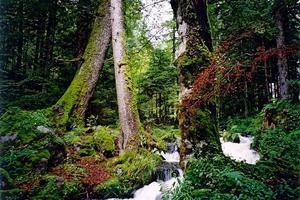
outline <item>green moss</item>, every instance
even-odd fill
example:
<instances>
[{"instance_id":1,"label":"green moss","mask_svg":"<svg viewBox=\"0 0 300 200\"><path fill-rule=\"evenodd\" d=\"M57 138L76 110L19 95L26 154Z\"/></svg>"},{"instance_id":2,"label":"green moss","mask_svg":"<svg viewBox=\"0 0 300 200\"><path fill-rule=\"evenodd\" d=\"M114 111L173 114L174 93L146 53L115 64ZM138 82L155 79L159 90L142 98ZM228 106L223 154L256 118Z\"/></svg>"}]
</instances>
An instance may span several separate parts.
<instances>
[{"instance_id":1,"label":"green moss","mask_svg":"<svg viewBox=\"0 0 300 200\"><path fill-rule=\"evenodd\" d=\"M107 181L101 184L96 186L95 191L96 189L96 193L103 194L101 195L105 194L105 196L118 197L120 194L124 189L119 179L117 178L112 178Z\"/></svg>"},{"instance_id":2,"label":"green moss","mask_svg":"<svg viewBox=\"0 0 300 200\"><path fill-rule=\"evenodd\" d=\"M48 158L50 158L50 154L49 150L45 149L41 150L33 154L29 157L29 160L34 164L38 163L42 158L50 159Z\"/></svg>"},{"instance_id":3,"label":"green moss","mask_svg":"<svg viewBox=\"0 0 300 200\"><path fill-rule=\"evenodd\" d=\"M109 132L108 128L104 127L100 127L100 129L94 133L94 134L93 138L97 148L103 153L114 153L114 152L116 148L114 141L114 139L110 133Z\"/></svg>"}]
</instances>

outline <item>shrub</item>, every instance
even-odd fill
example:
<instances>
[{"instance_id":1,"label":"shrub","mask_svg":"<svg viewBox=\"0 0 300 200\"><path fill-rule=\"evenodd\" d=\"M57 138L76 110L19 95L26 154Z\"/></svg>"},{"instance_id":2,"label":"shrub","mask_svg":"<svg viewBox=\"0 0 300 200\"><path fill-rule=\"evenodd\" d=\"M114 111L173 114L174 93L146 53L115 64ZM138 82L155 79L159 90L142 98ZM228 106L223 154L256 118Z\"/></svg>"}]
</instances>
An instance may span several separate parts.
<instances>
[{"instance_id":1,"label":"shrub","mask_svg":"<svg viewBox=\"0 0 300 200\"><path fill-rule=\"evenodd\" d=\"M273 194L271 189L263 183L253 179L245 174L239 170L241 166L240 167L232 161L222 156L217 155L213 157L191 161L187 170L185 178L182 184L171 193L165 196L165 199L221 199L272 199Z\"/></svg>"}]
</instances>

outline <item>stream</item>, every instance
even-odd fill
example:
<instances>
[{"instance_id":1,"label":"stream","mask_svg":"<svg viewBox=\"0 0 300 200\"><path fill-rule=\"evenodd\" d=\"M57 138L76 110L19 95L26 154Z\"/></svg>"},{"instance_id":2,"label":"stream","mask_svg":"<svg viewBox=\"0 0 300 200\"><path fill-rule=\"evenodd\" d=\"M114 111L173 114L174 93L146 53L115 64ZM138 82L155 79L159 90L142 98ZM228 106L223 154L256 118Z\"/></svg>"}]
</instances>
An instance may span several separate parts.
<instances>
[{"instance_id":1,"label":"stream","mask_svg":"<svg viewBox=\"0 0 300 200\"><path fill-rule=\"evenodd\" d=\"M159 200L162 198L163 194L175 188L179 185L179 180L183 181L183 171L179 167L180 156L179 154L177 145L172 143L168 143L166 152L161 151L160 155L164 158L164 162L161 165L157 167L156 174L156 181L153 182L141 188L134 192L133 198L126 199L112 198L106 200ZM239 143L224 141L222 137L220 139L222 150L224 155L229 157L234 160L239 161L244 161L249 164L255 164L260 158L259 154L254 150L251 149L251 144L253 141L253 137L249 136L243 136L239 135Z\"/></svg>"},{"instance_id":2,"label":"stream","mask_svg":"<svg viewBox=\"0 0 300 200\"><path fill-rule=\"evenodd\" d=\"M183 180L183 171L179 168L179 164L180 158L177 145L172 143L168 143L166 152L161 151L160 155L165 159L161 165L157 167L156 174L156 181L153 182L141 188L134 192L133 198L125 199L111 198L106 200L159 200L162 198L163 194L173 189L179 185L178 180Z\"/></svg>"},{"instance_id":3,"label":"stream","mask_svg":"<svg viewBox=\"0 0 300 200\"><path fill-rule=\"evenodd\" d=\"M220 138L221 145L222 149L224 155L229 157L234 160L239 161L244 161L249 164L256 164L256 163L260 158L259 154L254 150L251 149L251 144L253 141L253 137L251 136L243 136L239 135L239 143L230 142L228 141L224 141L223 138Z\"/></svg>"}]
</instances>

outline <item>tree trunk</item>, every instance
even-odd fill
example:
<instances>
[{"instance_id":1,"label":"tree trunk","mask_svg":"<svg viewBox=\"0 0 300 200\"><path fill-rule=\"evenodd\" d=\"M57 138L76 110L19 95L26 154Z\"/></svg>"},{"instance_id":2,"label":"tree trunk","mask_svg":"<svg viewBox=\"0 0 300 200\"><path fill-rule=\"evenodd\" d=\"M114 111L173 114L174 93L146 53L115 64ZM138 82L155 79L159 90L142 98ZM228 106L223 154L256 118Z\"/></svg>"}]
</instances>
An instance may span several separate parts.
<instances>
[{"instance_id":1,"label":"tree trunk","mask_svg":"<svg viewBox=\"0 0 300 200\"><path fill-rule=\"evenodd\" d=\"M182 165L184 165L185 158L188 154L193 153L197 156L205 156L210 153L220 152L220 144L216 125L216 116L212 113L216 113L214 103L208 103L208 104L189 112L184 109L183 101L185 98L189 98L189 94L193 83L197 74L206 66L208 65L210 52L209 47L205 46L203 35L206 35L202 32L209 30L208 27L204 31L200 24L207 23L207 14L206 8L194 7L193 0L172 0L171 3L177 22L178 34L180 38L180 43L177 57L175 63L179 72L179 78L180 90L179 94L180 102L180 106L178 114L178 118L181 131L182 141L182 145L180 150ZM200 16L206 16L203 18Z\"/></svg>"},{"instance_id":2,"label":"tree trunk","mask_svg":"<svg viewBox=\"0 0 300 200\"><path fill-rule=\"evenodd\" d=\"M76 57L80 58L83 56L87 43L88 39L89 27L90 18L91 18L90 10L87 9L88 5L92 4L91 3L90 0L79 0L78 3L78 12L79 16L77 22L77 48ZM78 67L80 67L81 63L82 62L78 62Z\"/></svg>"},{"instance_id":3,"label":"tree trunk","mask_svg":"<svg viewBox=\"0 0 300 200\"><path fill-rule=\"evenodd\" d=\"M24 41L23 36L24 35L23 30L24 29L23 24L23 1L19 1L18 10L18 15L19 17L18 22L19 20L18 29L18 33L17 50L17 61L16 66L18 71L23 71L24 75L26 72L22 67L23 51L23 45Z\"/></svg>"},{"instance_id":4,"label":"tree trunk","mask_svg":"<svg viewBox=\"0 0 300 200\"><path fill-rule=\"evenodd\" d=\"M56 120L58 124L65 126L72 116L73 120L73 123L81 125L83 121L88 104L94 92L100 73L102 69L105 58L105 56L109 46L111 36L110 15L110 9L109 11L110 4L109 0L104 0L99 7L97 16L94 22L92 31L86 48L83 57L84 60L82 65L76 74L68 89L64 94L59 100L53 108L56 113L58 113Z\"/></svg>"},{"instance_id":5,"label":"tree trunk","mask_svg":"<svg viewBox=\"0 0 300 200\"><path fill-rule=\"evenodd\" d=\"M124 17L122 11L122 0L111 0L111 14L112 36L113 51L115 74L116 86L118 107L119 113L119 118L121 126L121 132L120 145L121 151L126 149L135 148L139 143L139 119L135 102L133 98L132 92L133 92L129 74L129 67L127 61L125 46Z\"/></svg>"},{"instance_id":6,"label":"tree trunk","mask_svg":"<svg viewBox=\"0 0 300 200\"><path fill-rule=\"evenodd\" d=\"M41 55L41 65L44 69L43 70L43 74L42 74L44 78L49 78L50 72L51 67L53 62L53 52L55 36L56 26L57 3L57 1L59 0L51 0L53 1L49 2L48 17L46 31L45 43L44 44Z\"/></svg>"},{"instance_id":7,"label":"tree trunk","mask_svg":"<svg viewBox=\"0 0 300 200\"><path fill-rule=\"evenodd\" d=\"M283 99L287 99L288 97L288 88L287 81L288 71L287 60L285 56L284 57L281 53L278 55L277 62L279 77L279 90L280 98ZM284 48L285 46L284 26L284 17L283 13L284 5L279 5L275 12L275 19L278 30L278 33L276 41L277 45L277 48Z\"/></svg>"}]
</instances>

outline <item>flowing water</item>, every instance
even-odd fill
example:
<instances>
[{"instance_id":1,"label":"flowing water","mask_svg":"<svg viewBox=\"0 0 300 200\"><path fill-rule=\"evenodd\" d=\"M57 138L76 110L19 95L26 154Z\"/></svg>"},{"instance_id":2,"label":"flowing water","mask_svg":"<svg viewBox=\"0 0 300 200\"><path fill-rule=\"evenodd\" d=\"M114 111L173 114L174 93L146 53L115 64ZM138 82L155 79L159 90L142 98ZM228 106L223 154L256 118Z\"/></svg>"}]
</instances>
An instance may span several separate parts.
<instances>
[{"instance_id":1,"label":"flowing water","mask_svg":"<svg viewBox=\"0 0 300 200\"><path fill-rule=\"evenodd\" d=\"M156 172L157 180L141 188L134 192L134 198L124 199L112 198L106 200L160 200L164 193L169 191L173 189L179 185L178 180L182 180L183 178L183 172L179 167L180 156L179 156L177 144L169 143L167 147L167 151L165 152L161 152L162 157L165 159L163 163L159 166L157 168Z\"/></svg>"},{"instance_id":2,"label":"flowing water","mask_svg":"<svg viewBox=\"0 0 300 200\"><path fill-rule=\"evenodd\" d=\"M161 165L157 167L156 174L157 180L141 188L134 192L133 198L125 199L111 198L106 200L160 200L165 192L167 192L173 189L178 186L179 182L177 181L183 179L183 171L179 167L180 155L179 157L178 148L176 144L171 143L168 144L166 152L161 151L161 155L165 160ZM251 144L253 141L253 137L249 136L239 136L240 142L238 143L231 142L225 141L221 138L220 138L223 154L237 161L244 161L249 164L254 164L260 159L259 155L256 151L251 149Z\"/></svg>"},{"instance_id":3,"label":"flowing water","mask_svg":"<svg viewBox=\"0 0 300 200\"><path fill-rule=\"evenodd\" d=\"M223 138L220 138L222 149L224 155L228 156L233 159L237 161L244 161L249 164L256 164L256 163L260 158L259 154L254 150L251 149L251 144L253 141L253 137L249 136L243 136L239 135L239 139L240 141L241 142L237 143L225 141L224 142Z\"/></svg>"}]
</instances>

